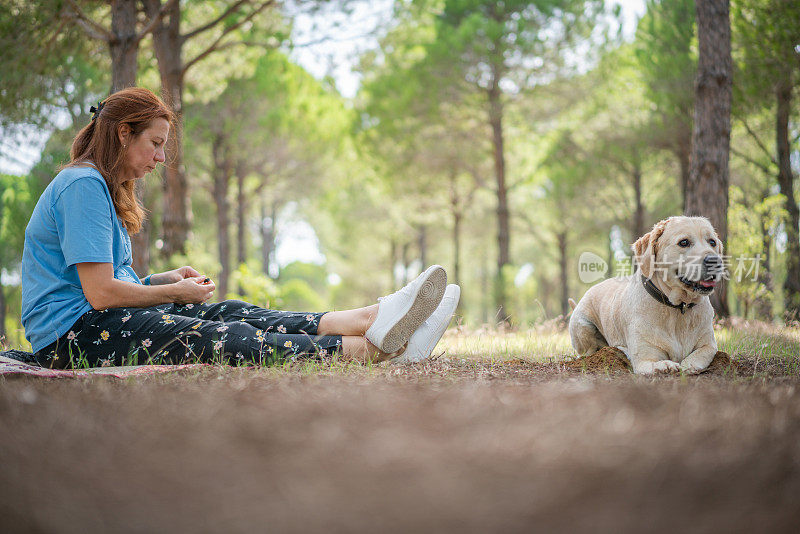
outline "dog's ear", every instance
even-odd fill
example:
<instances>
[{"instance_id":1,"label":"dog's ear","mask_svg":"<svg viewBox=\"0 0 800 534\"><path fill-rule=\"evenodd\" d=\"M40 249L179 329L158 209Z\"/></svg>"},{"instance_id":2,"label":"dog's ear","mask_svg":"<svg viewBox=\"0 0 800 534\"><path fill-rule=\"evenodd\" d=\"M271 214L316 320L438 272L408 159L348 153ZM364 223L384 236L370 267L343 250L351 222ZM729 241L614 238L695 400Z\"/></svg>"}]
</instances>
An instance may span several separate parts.
<instances>
[{"instance_id":1,"label":"dog's ear","mask_svg":"<svg viewBox=\"0 0 800 534\"><path fill-rule=\"evenodd\" d=\"M658 240L663 233L670 219L668 219L657 222L651 231L641 237L631 246L635 256L635 260L639 267L642 274L648 278L652 277L654 265L658 251Z\"/></svg>"},{"instance_id":2,"label":"dog's ear","mask_svg":"<svg viewBox=\"0 0 800 534\"><path fill-rule=\"evenodd\" d=\"M632 249L634 253L634 260L639 267L640 271L645 277L650 278L652 271L652 250L650 246L651 233L647 233L639 238L632 246Z\"/></svg>"}]
</instances>

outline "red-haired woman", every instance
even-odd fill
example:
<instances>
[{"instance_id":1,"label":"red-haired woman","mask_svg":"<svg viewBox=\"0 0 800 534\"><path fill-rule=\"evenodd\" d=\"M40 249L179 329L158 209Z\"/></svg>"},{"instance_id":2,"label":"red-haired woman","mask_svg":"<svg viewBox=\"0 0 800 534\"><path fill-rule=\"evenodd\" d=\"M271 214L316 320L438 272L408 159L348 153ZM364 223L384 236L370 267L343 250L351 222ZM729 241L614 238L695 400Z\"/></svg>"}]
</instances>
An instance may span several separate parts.
<instances>
[{"instance_id":1,"label":"red-haired woman","mask_svg":"<svg viewBox=\"0 0 800 534\"><path fill-rule=\"evenodd\" d=\"M146 89L132 88L116 92L93 108L91 122L80 131L73 142L70 161L50 183L38 201L26 230L22 269L22 322L38 363L50 367L117 365L125 363L171 363L189 361L215 361L269 364L300 356L323 356L337 351L347 358L384 360L401 352L400 360L417 361L428 357L448 325L459 298L458 286L446 286L446 274L440 266L432 266L406 287L366 308L324 313L303 313L268 310L234 299L206 305L215 290L214 282L189 266L147 276L142 282L133 270L129 234L139 231L145 216L135 194L135 182L164 162L173 113L158 97Z\"/></svg>"}]
</instances>

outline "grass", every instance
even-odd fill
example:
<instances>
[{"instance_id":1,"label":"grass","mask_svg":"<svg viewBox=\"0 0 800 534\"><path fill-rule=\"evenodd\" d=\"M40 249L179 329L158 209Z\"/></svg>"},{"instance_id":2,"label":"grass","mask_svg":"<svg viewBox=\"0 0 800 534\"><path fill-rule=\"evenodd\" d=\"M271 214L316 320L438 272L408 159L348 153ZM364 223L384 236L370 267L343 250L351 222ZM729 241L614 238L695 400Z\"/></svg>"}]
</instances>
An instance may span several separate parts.
<instances>
[{"instance_id":1,"label":"grass","mask_svg":"<svg viewBox=\"0 0 800 534\"><path fill-rule=\"evenodd\" d=\"M544 362L557 360L573 354L568 333L564 331L549 330L551 331L534 330L503 332L484 330L472 332L450 330L437 348L436 352L444 351L452 357L458 357L468 359L483 359L491 361L504 361L516 359L523 359Z\"/></svg>"},{"instance_id":2,"label":"grass","mask_svg":"<svg viewBox=\"0 0 800 534\"><path fill-rule=\"evenodd\" d=\"M523 365L531 373L540 373L550 377L566 373L563 362L575 356L566 330L547 328L513 331L499 331L484 329L470 331L461 327L448 330L437 348L431 361L423 365L397 366L391 364L357 363L336 358L319 360L309 359L288 360L275 366L256 366L256 373L267 376L339 376L358 377L401 376L408 378L434 375L445 378L491 375L499 370L505 373L514 365ZM740 367L739 376L760 377L800 377L800 329L732 319L716 325L715 333L720 350L729 354ZM87 368L85 359L78 354L73 368ZM239 366L221 367L223 372ZM250 366L242 366L250 372L255 370Z\"/></svg>"}]
</instances>

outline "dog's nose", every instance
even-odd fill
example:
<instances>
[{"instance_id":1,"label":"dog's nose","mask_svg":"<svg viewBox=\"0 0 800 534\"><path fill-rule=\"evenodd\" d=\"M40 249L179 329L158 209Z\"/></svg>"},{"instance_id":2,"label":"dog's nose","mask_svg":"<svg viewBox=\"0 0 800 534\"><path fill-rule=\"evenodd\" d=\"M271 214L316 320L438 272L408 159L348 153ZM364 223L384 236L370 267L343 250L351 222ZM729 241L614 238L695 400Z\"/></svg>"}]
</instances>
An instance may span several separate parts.
<instances>
[{"instance_id":1,"label":"dog's nose","mask_svg":"<svg viewBox=\"0 0 800 534\"><path fill-rule=\"evenodd\" d=\"M716 275L721 273L723 269L723 263L722 258L718 255L709 255L703 258L703 269L706 274L711 275Z\"/></svg>"}]
</instances>

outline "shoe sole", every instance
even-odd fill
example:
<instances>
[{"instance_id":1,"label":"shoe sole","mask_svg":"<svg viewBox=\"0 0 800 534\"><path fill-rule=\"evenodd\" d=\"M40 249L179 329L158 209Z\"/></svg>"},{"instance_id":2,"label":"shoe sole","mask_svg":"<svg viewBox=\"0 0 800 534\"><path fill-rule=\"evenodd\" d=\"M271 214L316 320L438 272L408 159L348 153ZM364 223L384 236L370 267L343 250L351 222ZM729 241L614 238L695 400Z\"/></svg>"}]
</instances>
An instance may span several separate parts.
<instances>
[{"instance_id":1,"label":"shoe sole","mask_svg":"<svg viewBox=\"0 0 800 534\"><path fill-rule=\"evenodd\" d=\"M426 347L418 353L422 355L412 354L407 350L395 359L389 360L399 364L408 364L421 362L429 358L440 341L452 320L458 305L460 298L460 288L452 292L455 298L450 306L450 310L443 323L438 326ZM443 299L447 298L447 287Z\"/></svg>"},{"instance_id":2,"label":"shoe sole","mask_svg":"<svg viewBox=\"0 0 800 534\"><path fill-rule=\"evenodd\" d=\"M396 352L405 345L413 334L436 309L444 296L447 283L447 277L444 268L438 267L431 272L428 277L420 286L414 300L405 314L387 333L380 348L383 352L390 353Z\"/></svg>"}]
</instances>

